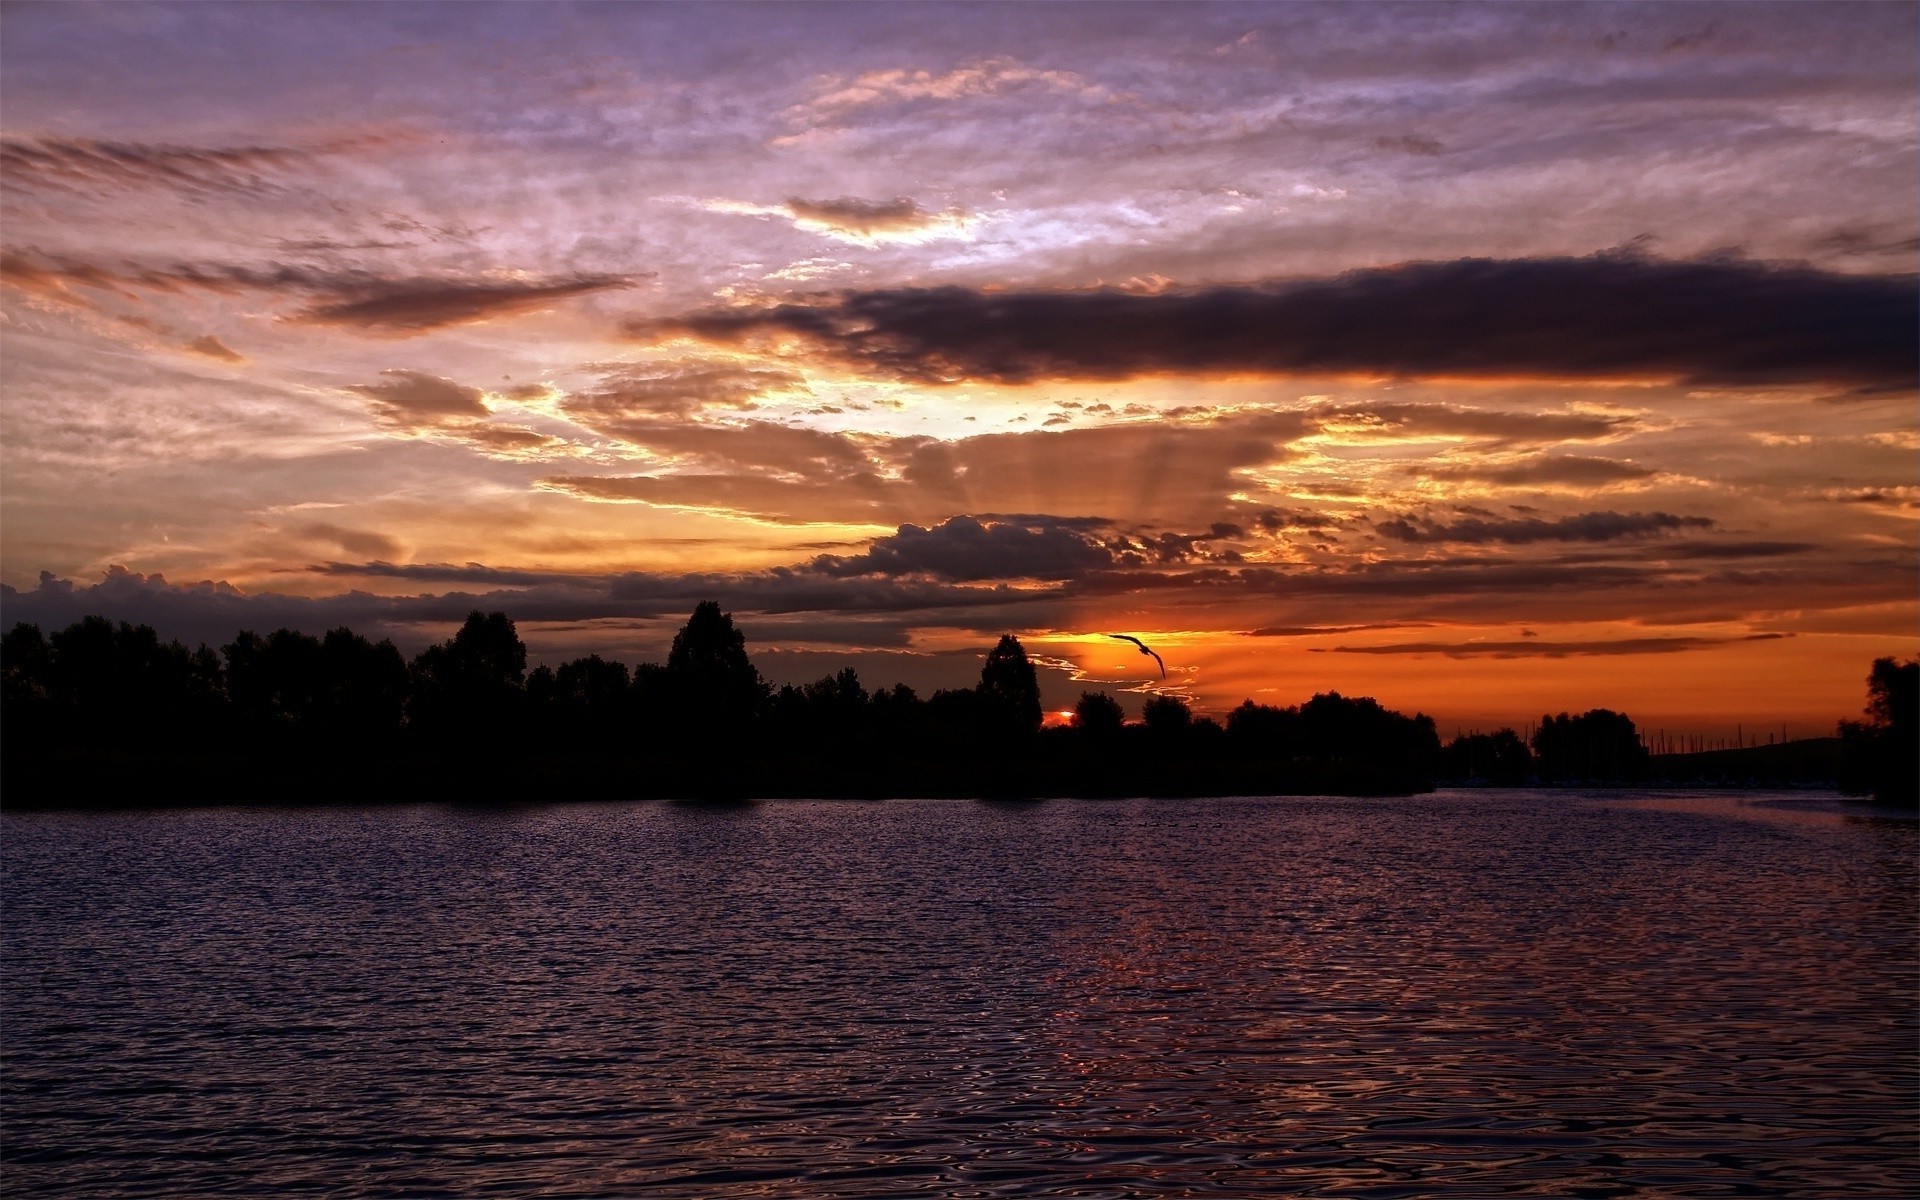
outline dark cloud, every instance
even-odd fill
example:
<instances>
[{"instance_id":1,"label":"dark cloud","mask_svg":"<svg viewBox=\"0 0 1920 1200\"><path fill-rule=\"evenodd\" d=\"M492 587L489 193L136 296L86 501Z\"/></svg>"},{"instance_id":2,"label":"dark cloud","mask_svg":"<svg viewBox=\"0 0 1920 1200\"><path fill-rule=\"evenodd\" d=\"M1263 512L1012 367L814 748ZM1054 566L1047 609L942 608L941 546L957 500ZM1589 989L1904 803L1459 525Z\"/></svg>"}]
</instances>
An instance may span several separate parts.
<instances>
[{"instance_id":1,"label":"dark cloud","mask_svg":"<svg viewBox=\"0 0 1920 1200\"><path fill-rule=\"evenodd\" d=\"M1403 517L1377 523L1375 528L1382 536L1410 543L1523 544L1553 541L1564 542L1597 542L1648 536L1691 528L1710 529L1715 522L1706 518L1659 513L1620 513L1603 510L1552 520L1533 518L1494 520L1472 518L1444 524L1422 517Z\"/></svg>"},{"instance_id":2,"label":"dark cloud","mask_svg":"<svg viewBox=\"0 0 1920 1200\"><path fill-rule=\"evenodd\" d=\"M284 294L304 298L307 305L282 319L295 323L346 327L387 336L411 336L450 326L473 323L548 307L570 297L634 286L637 276L580 274L542 279L509 280L441 278L388 278L361 272L327 270L284 264L256 267L228 264L111 265L25 250L0 254L0 279L19 288L75 303L89 302L75 288L132 298L138 291Z\"/></svg>"},{"instance_id":3,"label":"dark cloud","mask_svg":"<svg viewBox=\"0 0 1920 1200\"><path fill-rule=\"evenodd\" d=\"M1815 543L1778 541L1738 541L1734 542L1684 542L1659 548L1659 554L1664 558L1690 560L1697 559L1726 559L1793 556L1813 552L1821 548Z\"/></svg>"},{"instance_id":4,"label":"dark cloud","mask_svg":"<svg viewBox=\"0 0 1920 1200\"><path fill-rule=\"evenodd\" d=\"M384 383L348 386L347 390L372 400L374 414L385 426L411 434L434 434L464 442L484 453L507 456L560 446L561 439L526 428L492 423L484 391L425 373L406 370L386 370Z\"/></svg>"},{"instance_id":5,"label":"dark cloud","mask_svg":"<svg viewBox=\"0 0 1920 1200\"><path fill-rule=\"evenodd\" d=\"M626 276L582 276L548 282L478 283L425 280L387 281L343 288L341 298L316 303L288 318L300 323L352 327L365 331L407 336L449 326L486 321L497 317L546 308L561 300L590 293L632 286Z\"/></svg>"},{"instance_id":6,"label":"dark cloud","mask_svg":"<svg viewBox=\"0 0 1920 1200\"><path fill-rule=\"evenodd\" d=\"M295 536L330 543L351 554L393 558L402 552L403 546L395 539L377 532L345 528L328 523L310 523L287 531Z\"/></svg>"},{"instance_id":7,"label":"dark cloud","mask_svg":"<svg viewBox=\"0 0 1920 1200\"><path fill-rule=\"evenodd\" d=\"M593 628L564 644L606 650L619 622L677 621L702 600L718 598L770 637L857 639L856 645L900 645L913 630L944 629L981 633L1070 628L1089 613L1125 608L1156 612L1169 621L1295 616L1306 619L1253 629L1253 636L1306 637L1464 620L1483 625L1494 611L1519 619L1547 604L1561 620L1655 620L1807 607L1811 601L1860 605L1911 599L1912 557L1799 563L1794 571L1719 570L1708 572L1660 561L1538 562L1448 557L1303 565L1234 564L1205 559L1180 565L1097 566L1095 549L1121 561L1120 535L1093 517L1056 522L1039 517L1016 529L1079 534L1080 547L1049 539L1009 539L1032 575L984 578L985 560L965 556L964 535L918 539L891 534L872 543L876 553L745 572L576 574L470 564L323 563L307 570L312 578L401 580L421 585L421 594L384 597L357 590L329 596L246 593L218 581L178 584L115 567L97 584L83 586L45 574L33 590L0 589L0 607L9 619L57 629L90 613L154 625L164 636L219 645L239 629L293 628L317 633L341 624L417 647L475 609L504 611L525 623ZM1425 653L1474 655L1656 653L1690 648L1686 639L1635 639L1590 643L1559 643L1523 636L1515 641L1342 648L1356 654ZM337 541L380 536L316 525L298 533ZM1338 625L1313 620L1323 612L1345 617ZM983 529L1009 522L980 516Z\"/></svg>"},{"instance_id":8,"label":"dark cloud","mask_svg":"<svg viewBox=\"0 0 1920 1200\"><path fill-rule=\"evenodd\" d=\"M1260 512L1251 518L1251 522L1256 529L1270 534L1292 529L1322 534L1341 526L1345 523L1324 513L1305 509L1268 509Z\"/></svg>"},{"instance_id":9,"label":"dark cloud","mask_svg":"<svg viewBox=\"0 0 1920 1200\"><path fill-rule=\"evenodd\" d=\"M1506 485L1532 486L1545 485L1597 486L1651 478L1659 472L1623 460L1581 455L1545 455L1518 462L1486 463L1426 467L1419 472L1429 478Z\"/></svg>"},{"instance_id":10,"label":"dark cloud","mask_svg":"<svg viewBox=\"0 0 1920 1200\"><path fill-rule=\"evenodd\" d=\"M1368 624L1277 626L1260 628L1241 632L1242 636L1259 637L1302 637L1323 636L1366 631L1412 628L1430 628L1431 622L1389 622Z\"/></svg>"},{"instance_id":11,"label":"dark cloud","mask_svg":"<svg viewBox=\"0 0 1920 1200\"><path fill-rule=\"evenodd\" d=\"M483 401L484 393L481 389L465 386L443 378L420 372L396 369L381 372L387 381L369 385L352 385L346 389L373 400L378 411L391 420L411 426L421 422L432 423L451 417L487 417L490 411Z\"/></svg>"},{"instance_id":12,"label":"dark cloud","mask_svg":"<svg viewBox=\"0 0 1920 1200\"><path fill-rule=\"evenodd\" d=\"M828 353L873 373L926 383L972 380L1019 383L1051 378L1113 379L1162 374L1367 372L1411 375L1594 378L1669 378L1697 382L1761 384L1817 381L1853 385L1912 386L1920 356L1920 300L1913 275L1837 275L1803 267L1727 260L1665 261L1620 253L1581 258L1425 262L1351 272L1332 278L1137 294L1113 289L1071 292L1000 292L951 287L854 292L765 308L716 310L631 326L641 339L688 335L731 344L770 335L806 337Z\"/></svg>"},{"instance_id":13,"label":"dark cloud","mask_svg":"<svg viewBox=\"0 0 1920 1200\"><path fill-rule=\"evenodd\" d=\"M1735 637L1680 636L1568 642L1543 641L1533 637L1518 641L1486 641L1463 643L1418 642L1368 646L1343 646L1328 648L1309 648L1314 653L1372 654L1376 655L1437 654L1456 659L1484 657L1501 658L1554 658L1671 653L1704 649L1746 642L1777 640L1792 635L1780 633L1758 633Z\"/></svg>"},{"instance_id":14,"label":"dark cloud","mask_svg":"<svg viewBox=\"0 0 1920 1200\"><path fill-rule=\"evenodd\" d=\"M558 572L534 571L497 568L475 563L461 565L438 563L414 564L397 564L387 561L375 561L360 564L333 562L304 567L304 573L337 577L397 579L423 583L451 583L505 587L545 585L563 583L586 587L604 585L605 578ZM351 551L357 548L342 541L342 547Z\"/></svg>"},{"instance_id":15,"label":"dark cloud","mask_svg":"<svg viewBox=\"0 0 1920 1200\"><path fill-rule=\"evenodd\" d=\"M958 515L928 530L912 524L902 525L895 534L875 540L864 554L853 556L820 556L811 563L814 570L835 577L875 575L922 575L954 581L1025 578L1066 579L1117 563L1115 551L1080 530L1046 523L1032 524L980 520Z\"/></svg>"}]
</instances>

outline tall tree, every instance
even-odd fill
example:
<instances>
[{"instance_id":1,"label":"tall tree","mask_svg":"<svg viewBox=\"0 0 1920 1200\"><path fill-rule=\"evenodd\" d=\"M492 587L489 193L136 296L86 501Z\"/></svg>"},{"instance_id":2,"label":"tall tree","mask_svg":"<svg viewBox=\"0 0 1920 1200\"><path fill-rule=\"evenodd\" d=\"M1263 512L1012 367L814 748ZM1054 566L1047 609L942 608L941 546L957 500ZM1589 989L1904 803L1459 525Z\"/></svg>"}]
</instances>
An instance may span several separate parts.
<instances>
[{"instance_id":1,"label":"tall tree","mask_svg":"<svg viewBox=\"0 0 1920 1200\"><path fill-rule=\"evenodd\" d=\"M1015 731L1027 734L1037 732L1043 720L1037 676L1020 643L1012 634L1004 635L987 657L982 669L979 693L1003 713L1009 727Z\"/></svg>"},{"instance_id":2,"label":"tall tree","mask_svg":"<svg viewBox=\"0 0 1920 1200\"><path fill-rule=\"evenodd\" d=\"M675 635L665 667L673 689L686 708L685 715L700 721L741 721L752 718L768 692L746 651L744 634L735 627L731 614L724 614L716 601L702 601L696 607L685 626Z\"/></svg>"}]
</instances>

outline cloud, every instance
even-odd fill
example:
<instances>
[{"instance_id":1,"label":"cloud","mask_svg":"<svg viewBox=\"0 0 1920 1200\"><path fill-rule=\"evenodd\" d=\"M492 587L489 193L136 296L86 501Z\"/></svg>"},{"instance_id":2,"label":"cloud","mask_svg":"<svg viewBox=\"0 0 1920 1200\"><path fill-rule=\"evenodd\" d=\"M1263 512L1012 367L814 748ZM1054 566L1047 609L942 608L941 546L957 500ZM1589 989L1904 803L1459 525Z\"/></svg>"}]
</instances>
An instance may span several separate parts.
<instances>
[{"instance_id":1,"label":"cloud","mask_svg":"<svg viewBox=\"0 0 1920 1200\"><path fill-rule=\"evenodd\" d=\"M1241 636L1258 637L1306 637L1335 635L1344 633L1405 628L1429 628L1432 624L1427 622L1389 622L1367 624L1333 625L1273 626L1244 631Z\"/></svg>"},{"instance_id":2,"label":"cloud","mask_svg":"<svg viewBox=\"0 0 1920 1200\"><path fill-rule=\"evenodd\" d=\"M1322 534L1342 526L1346 523L1319 511L1303 509L1270 509L1261 511L1251 519L1251 523L1260 531L1271 534L1293 529Z\"/></svg>"},{"instance_id":3,"label":"cloud","mask_svg":"<svg viewBox=\"0 0 1920 1200\"><path fill-rule=\"evenodd\" d=\"M384 280L358 284L349 282L337 286L338 298L320 301L286 318L297 323L355 328L365 332L409 336L449 326L489 321L495 318L552 307L558 301L587 294L632 286L631 278L623 276L589 275L557 280L502 283L457 282L434 280Z\"/></svg>"},{"instance_id":4,"label":"cloud","mask_svg":"<svg viewBox=\"0 0 1920 1200\"><path fill-rule=\"evenodd\" d=\"M457 564L433 563L399 565L388 561L375 561L360 564L333 562L312 565L302 569L305 574L340 577L396 579L422 583L449 583L496 586L527 586L565 583L583 586L605 585L605 577L584 576L572 573L522 570L491 567L478 563ZM354 551L358 548L343 544L343 548ZM396 554L398 547L384 551Z\"/></svg>"},{"instance_id":5,"label":"cloud","mask_svg":"<svg viewBox=\"0 0 1920 1200\"><path fill-rule=\"evenodd\" d=\"M543 486L585 497L731 512L782 523L839 522L932 524L956 513L1003 511L1067 514L1102 513L1141 524L1171 525L1216 519L1230 495L1245 486L1238 472L1295 458L1288 444L1311 427L1302 414L1262 412L1202 420L1127 423L1076 429L985 434L953 441L830 432L757 421L724 426L662 419L605 422L600 428L656 454L685 461L684 470L612 477L557 476L541 481Z\"/></svg>"},{"instance_id":6,"label":"cloud","mask_svg":"<svg viewBox=\"0 0 1920 1200\"><path fill-rule=\"evenodd\" d=\"M1546 455L1519 462L1466 464L1454 466L1442 465L1421 468L1420 473L1428 478L1505 485L1534 486L1543 485L1598 486L1651 478L1659 472L1625 461L1594 456L1572 455Z\"/></svg>"},{"instance_id":7,"label":"cloud","mask_svg":"<svg viewBox=\"0 0 1920 1200\"><path fill-rule=\"evenodd\" d=\"M285 146L206 147L84 139L41 137L0 139L0 179L9 190L38 187L69 191L87 191L108 188L166 188L192 192L257 192L270 187L272 176L311 160L313 152Z\"/></svg>"},{"instance_id":8,"label":"cloud","mask_svg":"<svg viewBox=\"0 0 1920 1200\"><path fill-rule=\"evenodd\" d=\"M294 536L330 543L351 554L392 558L399 555L405 549L396 539L376 532L350 529L327 523L311 523L287 531Z\"/></svg>"},{"instance_id":9,"label":"cloud","mask_svg":"<svg viewBox=\"0 0 1920 1200\"><path fill-rule=\"evenodd\" d=\"M373 401L374 417L389 428L413 435L436 435L462 442L492 456L511 458L563 446L561 439L526 428L492 423L485 391L423 372L396 369L383 371L384 383L349 386L345 389Z\"/></svg>"},{"instance_id":10,"label":"cloud","mask_svg":"<svg viewBox=\"0 0 1920 1200\"><path fill-rule=\"evenodd\" d=\"M1784 557L1808 553L1821 549L1816 543L1779 541L1738 541L1734 542L1687 542L1659 547L1657 552L1664 558L1685 560Z\"/></svg>"},{"instance_id":11,"label":"cloud","mask_svg":"<svg viewBox=\"0 0 1920 1200\"><path fill-rule=\"evenodd\" d=\"M1025 524L1002 521L983 522L968 516L956 516L929 530L905 523L893 535L875 540L864 554L853 556L821 555L811 565L813 570L835 577L882 575L922 575L953 581L1026 578L1062 580L1116 564L1116 552L1078 529L1045 523Z\"/></svg>"},{"instance_id":12,"label":"cloud","mask_svg":"<svg viewBox=\"0 0 1920 1200\"><path fill-rule=\"evenodd\" d=\"M789 117L807 125L834 120L861 110L884 105L918 102L946 102L989 97L1016 91L1048 91L1099 99L1109 96L1105 89L1072 71L1035 69L1006 58L995 58L937 73L921 69L897 68L869 71L856 76L827 79L817 95L789 110Z\"/></svg>"},{"instance_id":13,"label":"cloud","mask_svg":"<svg viewBox=\"0 0 1920 1200\"><path fill-rule=\"evenodd\" d=\"M218 338L212 335L206 335L187 343L183 348L192 353L221 361L239 363L247 361L246 357L225 344Z\"/></svg>"},{"instance_id":14,"label":"cloud","mask_svg":"<svg viewBox=\"0 0 1920 1200\"><path fill-rule=\"evenodd\" d=\"M1442 404L1382 403L1321 408L1313 411L1323 433L1345 439L1356 437L1406 441L1436 438L1464 438L1504 447L1558 442L1599 440L1629 432L1639 423L1632 416L1588 413L1535 413L1472 409Z\"/></svg>"},{"instance_id":15,"label":"cloud","mask_svg":"<svg viewBox=\"0 0 1920 1200\"><path fill-rule=\"evenodd\" d=\"M1374 141L1375 148L1423 157L1437 157L1445 152L1445 147L1435 139L1417 134L1385 136L1377 137Z\"/></svg>"},{"instance_id":16,"label":"cloud","mask_svg":"<svg viewBox=\"0 0 1920 1200\"><path fill-rule=\"evenodd\" d=\"M782 205L765 205L721 199L705 201L700 207L713 212L789 219L795 228L843 242L872 247L887 243L919 244L937 240L966 239L982 218L954 207L940 212L924 209L913 199L904 197L881 201L847 197L823 200L789 199Z\"/></svg>"},{"instance_id":17,"label":"cloud","mask_svg":"<svg viewBox=\"0 0 1920 1200\"><path fill-rule=\"evenodd\" d=\"M420 372L394 369L381 372L388 381L369 385L352 385L345 389L374 400L377 411L389 420L411 427L418 423L432 424L448 418L489 416L490 411L483 401L484 392L480 389L461 385L449 380Z\"/></svg>"},{"instance_id":18,"label":"cloud","mask_svg":"<svg viewBox=\"0 0 1920 1200\"><path fill-rule=\"evenodd\" d=\"M305 306L281 318L290 323L349 328L374 335L405 336L546 308L567 298L633 286L639 277L630 275L579 274L543 279L388 278L363 272L326 270L284 264L256 267L233 264L110 265L23 249L0 255L0 282L68 303L93 304L97 292L133 299L139 291L280 294L305 299Z\"/></svg>"},{"instance_id":19,"label":"cloud","mask_svg":"<svg viewBox=\"0 0 1920 1200\"><path fill-rule=\"evenodd\" d=\"M624 422L639 421L644 428L652 428L651 422L663 417L684 417L712 408L751 409L762 396L774 392L805 392L805 380L796 373L779 368L749 367L733 363L688 361L678 363L623 366L608 372L598 388L571 393L560 403L563 414L580 425L617 437Z\"/></svg>"},{"instance_id":20,"label":"cloud","mask_svg":"<svg viewBox=\"0 0 1920 1200\"><path fill-rule=\"evenodd\" d=\"M1139 293L1117 290L1012 292L949 287L851 292L769 307L720 309L629 325L641 340L688 335L727 345L794 336L865 372L929 385L967 380L1020 384L1045 379L1113 379L1172 374L1382 373L1413 376L1651 378L1730 384L1827 383L1862 386L1913 386L1920 349L1920 298L1912 275L1838 275L1801 267L1724 260L1664 261L1614 253L1583 258L1469 259L1358 270L1331 278Z\"/></svg>"},{"instance_id":21,"label":"cloud","mask_svg":"<svg viewBox=\"0 0 1920 1200\"><path fill-rule=\"evenodd\" d=\"M1549 541L1568 542L1597 542L1648 536L1690 528L1711 528L1715 522L1706 518L1663 513L1621 513L1601 510L1553 520L1534 518L1503 520L1470 518L1443 525L1424 517L1403 517L1377 523L1375 528L1382 536L1409 543L1526 544Z\"/></svg>"},{"instance_id":22,"label":"cloud","mask_svg":"<svg viewBox=\"0 0 1920 1200\"><path fill-rule=\"evenodd\" d=\"M1517 641L1486 641L1462 643L1419 642L1366 646L1343 646L1327 648L1308 648L1314 653L1368 654L1372 655L1437 654L1456 659L1483 657L1502 658L1554 658L1672 653L1712 648L1746 642L1777 640L1793 635L1780 633L1757 633L1735 637L1678 636L1585 641L1543 641L1536 637Z\"/></svg>"}]
</instances>

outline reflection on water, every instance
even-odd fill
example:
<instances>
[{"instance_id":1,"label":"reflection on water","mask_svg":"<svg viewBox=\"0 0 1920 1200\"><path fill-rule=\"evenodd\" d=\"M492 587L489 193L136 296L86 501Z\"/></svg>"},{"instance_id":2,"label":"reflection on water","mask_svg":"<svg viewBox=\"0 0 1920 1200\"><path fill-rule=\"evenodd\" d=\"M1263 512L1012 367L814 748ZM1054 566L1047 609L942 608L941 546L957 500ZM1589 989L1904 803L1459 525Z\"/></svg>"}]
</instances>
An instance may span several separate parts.
<instances>
[{"instance_id":1,"label":"reflection on water","mask_svg":"<svg viewBox=\"0 0 1920 1200\"><path fill-rule=\"evenodd\" d=\"M6 815L4 833L3 1177L9 1197L242 1195L832 1196L1920 1195L1916 1151L1916 824L1841 817L1836 801L1773 805L1818 821L1729 819L1757 802L1458 792L1401 800L779 803L721 808L642 804L481 811L441 808Z\"/></svg>"}]
</instances>

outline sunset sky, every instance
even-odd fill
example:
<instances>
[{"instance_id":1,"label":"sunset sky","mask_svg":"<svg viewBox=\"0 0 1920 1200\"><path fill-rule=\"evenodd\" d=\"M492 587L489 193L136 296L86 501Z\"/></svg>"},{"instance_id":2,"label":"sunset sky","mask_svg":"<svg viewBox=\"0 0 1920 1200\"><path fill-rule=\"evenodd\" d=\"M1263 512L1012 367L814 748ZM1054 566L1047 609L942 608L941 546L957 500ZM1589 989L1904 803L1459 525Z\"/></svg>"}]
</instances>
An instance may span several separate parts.
<instances>
[{"instance_id":1,"label":"sunset sky","mask_svg":"<svg viewBox=\"0 0 1920 1200\"><path fill-rule=\"evenodd\" d=\"M1607 705L1650 729L1824 734L1860 709L1873 657L1914 654L1916 637L1917 11L1911 4L309 5L17 4L0 15L2 615L55 628L93 611L217 645L240 629L350 627L417 651L477 607L511 614L535 656L657 660L696 601L719 599L769 679L798 682L851 663L869 685L965 686L1000 632L1021 636L1057 709L1086 689L1175 691L1208 712L1337 690L1435 716L1443 734ZM1158 670L1112 632L1138 634L1167 660Z\"/></svg>"}]
</instances>

